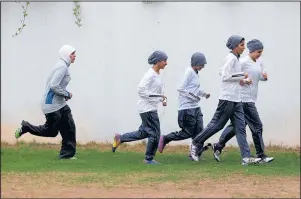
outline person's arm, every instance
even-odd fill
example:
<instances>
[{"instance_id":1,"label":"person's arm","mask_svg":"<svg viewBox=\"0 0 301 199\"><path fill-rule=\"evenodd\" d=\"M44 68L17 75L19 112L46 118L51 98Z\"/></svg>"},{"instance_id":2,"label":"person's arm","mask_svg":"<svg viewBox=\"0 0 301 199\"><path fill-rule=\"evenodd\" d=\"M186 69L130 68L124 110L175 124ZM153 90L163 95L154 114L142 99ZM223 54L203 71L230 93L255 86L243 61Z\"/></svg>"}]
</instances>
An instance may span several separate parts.
<instances>
[{"instance_id":1,"label":"person's arm","mask_svg":"<svg viewBox=\"0 0 301 199\"><path fill-rule=\"evenodd\" d=\"M138 86L138 95L143 98L148 99L156 98L161 97L159 98L164 98L164 96L160 93L152 93L149 91L152 84L156 77L155 75L147 75L144 77L143 78Z\"/></svg>"},{"instance_id":2,"label":"person's arm","mask_svg":"<svg viewBox=\"0 0 301 199\"><path fill-rule=\"evenodd\" d=\"M199 89L198 94L197 95L201 97L207 98L207 100L210 96L210 94L205 92L205 91Z\"/></svg>"},{"instance_id":3,"label":"person's arm","mask_svg":"<svg viewBox=\"0 0 301 199\"><path fill-rule=\"evenodd\" d=\"M61 66L63 67L59 67L55 72L51 80L50 81L50 89L56 94L67 98L71 98L70 92L61 88L60 84L65 75L67 71L67 67Z\"/></svg>"},{"instance_id":4,"label":"person's arm","mask_svg":"<svg viewBox=\"0 0 301 199\"><path fill-rule=\"evenodd\" d=\"M189 82L191 82L192 77L192 73L190 72L186 72L182 81L178 89L176 90L179 92L183 95L193 100L195 100L199 101L200 99L199 97L190 92L186 90L187 84L188 86Z\"/></svg>"},{"instance_id":5,"label":"person's arm","mask_svg":"<svg viewBox=\"0 0 301 199\"><path fill-rule=\"evenodd\" d=\"M225 60L223 65L220 71L220 76L222 77L222 81L226 82L227 81L235 81L239 82L245 78L246 78L246 74L243 72L231 73L231 70L234 65L236 61L237 60L229 58Z\"/></svg>"},{"instance_id":6,"label":"person's arm","mask_svg":"<svg viewBox=\"0 0 301 199\"><path fill-rule=\"evenodd\" d=\"M178 92L182 95L187 97L191 99L191 100L200 101L200 97L196 95L191 92L181 89L177 89Z\"/></svg>"},{"instance_id":7,"label":"person's arm","mask_svg":"<svg viewBox=\"0 0 301 199\"><path fill-rule=\"evenodd\" d=\"M266 69L262 61L261 60L260 66L261 64L261 70L260 79L259 77L260 81L267 81L268 80L268 76L266 72Z\"/></svg>"}]
</instances>

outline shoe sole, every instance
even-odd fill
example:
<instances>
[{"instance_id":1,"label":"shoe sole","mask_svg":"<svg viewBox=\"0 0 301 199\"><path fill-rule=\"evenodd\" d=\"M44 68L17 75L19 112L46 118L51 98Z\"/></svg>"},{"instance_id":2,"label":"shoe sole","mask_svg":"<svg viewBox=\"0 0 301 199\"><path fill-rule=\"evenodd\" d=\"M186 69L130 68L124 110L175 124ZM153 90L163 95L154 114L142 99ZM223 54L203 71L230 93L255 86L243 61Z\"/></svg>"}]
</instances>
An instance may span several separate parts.
<instances>
[{"instance_id":1,"label":"shoe sole","mask_svg":"<svg viewBox=\"0 0 301 199\"><path fill-rule=\"evenodd\" d=\"M264 164L273 162L274 160L274 158L268 161L259 161L260 164Z\"/></svg>"},{"instance_id":2,"label":"shoe sole","mask_svg":"<svg viewBox=\"0 0 301 199\"><path fill-rule=\"evenodd\" d=\"M120 137L119 139L119 143L118 141L116 146L115 148L112 144L112 152L114 153L120 144ZM114 139L113 143L117 142L116 141L116 137L118 136L114 136Z\"/></svg>"},{"instance_id":3,"label":"shoe sole","mask_svg":"<svg viewBox=\"0 0 301 199\"><path fill-rule=\"evenodd\" d=\"M197 159L194 159L190 154L189 158L190 157L192 161L200 162L198 161L200 160L197 156Z\"/></svg>"},{"instance_id":4,"label":"shoe sole","mask_svg":"<svg viewBox=\"0 0 301 199\"><path fill-rule=\"evenodd\" d=\"M214 159L218 162L220 162L220 160L218 156L216 156L213 152Z\"/></svg>"},{"instance_id":5,"label":"shoe sole","mask_svg":"<svg viewBox=\"0 0 301 199\"><path fill-rule=\"evenodd\" d=\"M115 147L112 146L112 152L114 153L120 144L119 144Z\"/></svg>"},{"instance_id":6,"label":"shoe sole","mask_svg":"<svg viewBox=\"0 0 301 199\"><path fill-rule=\"evenodd\" d=\"M259 161L247 163L243 162L242 165L253 165L260 164L260 160L257 160Z\"/></svg>"},{"instance_id":7,"label":"shoe sole","mask_svg":"<svg viewBox=\"0 0 301 199\"><path fill-rule=\"evenodd\" d=\"M20 134L15 134L15 138L18 139L21 137Z\"/></svg>"},{"instance_id":8,"label":"shoe sole","mask_svg":"<svg viewBox=\"0 0 301 199\"><path fill-rule=\"evenodd\" d=\"M15 138L17 139L21 137L20 129L19 129L15 131Z\"/></svg>"},{"instance_id":9,"label":"shoe sole","mask_svg":"<svg viewBox=\"0 0 301 199\"><path fill-rule=\"evenodd\" d=\"M143 161L144 164L148 164L153 165L162 164L156 161L154 162L149 162Z\"/></svg>"},{"instance_id":10,"label":"shoe sole","mask_svg":"<svg viewBox=\"0 0 301 199\"><path fill-rule=\"evenodd\" d=\"M273 162L274 160L274 158L269 161L267 163Z\"/></svg>"},{"instance_id":11,"label":"shoe sole","mask_svg":"<svg viewBox=\"0 0 301 199\"><path fill-rule=\"evenodd\" d=\"M218 162L220 162L219 156L217 157L216 157L214 148L214 144L212 144L211 147L213 151L213 155L214 159Z\"/></svg>"}]
</instances>

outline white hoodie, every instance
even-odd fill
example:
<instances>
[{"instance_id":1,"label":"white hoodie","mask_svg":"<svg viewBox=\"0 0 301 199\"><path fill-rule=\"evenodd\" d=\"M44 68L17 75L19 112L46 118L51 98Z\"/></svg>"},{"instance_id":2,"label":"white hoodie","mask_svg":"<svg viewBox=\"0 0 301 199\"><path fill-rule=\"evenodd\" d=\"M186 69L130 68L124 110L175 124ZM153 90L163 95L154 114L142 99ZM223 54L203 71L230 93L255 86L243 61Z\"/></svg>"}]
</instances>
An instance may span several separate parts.
<instances>
[{"instance_id":1,"label":"white hoodie","mask_svg":"<svg viewBox=\"0 0 301 199\"><path fill-rule=\"evenodd\" d=\"M219 100L225 100L233 102L241 102L241 87L243 87L239 84L240 80L244 79L244 72L242 71L241 64L238 59L238 57L231 52L230 52L224 60L223 64L220 70L221 82Z\"/></svg>"},{"instance_id":2,"label":"white hoodie","mask_svg":"<svg viewBox=\"0 0 301 199\"><path fill-rule=\"evenodd\" d=\"M158 108L160 102L162 102L162 98L160 97L150 97L150 95L162 95L163 83L161 76L161 75L156 73L153 69L154 68L150 68L144 75L140 82L138 86L138 93L139 97L138 104L138 109L139 113L143 113L151 111L156 111Z\"/></svg>"},{"instance_id":3,"label":"white hoodie","mask_svg":"<svg viewBox=\"0 0 301 199\"><path fill-rule=\"evenodd\" d=\"M65 98L70 96L70 94L66 89L66 88L68 84L71 79L68 69L71 63L70 56L74 51L75 53L75 48L69 45L65 45L61 47L59 51L60 59L57 63L55 68L52 72L47 80L45 93L41 104L43 113L46 114L54 112L60 109L66 105L66 100Z\"/></svg>"},{"instance_id":4,"label":"white hoodie","mask_svg":"<svg viewBox=\"0 0 301 199\"><path fill-rule=\"evenodd\" d=\"M261 59L256 60L256 62L253 61L250 57L251 56L246 56L240 60L241 66L242 64L242 69L243 71L248 73L249 78L252 79L252 84L248 85L247 84L243 86L242 85L241 96L242 102L252 102L256 103L257 99L258 91L258 85L259 81L268 81L263 77L262 73L264 70L264 68L263 63Z\"/></svg>"},{"instance_id":5,"label":"white hoodie","mask_svg":"<svg viewBox=\"0 0 301 199\"><path fill-rule=\"evenodd\" d=\"M195 72L191 66L188 66L186 70L184 76L184 78L181 84L178 89L179 95L179 106L178 110L180 110L191 109L199 107L199 102L201 98L199 97L205 97L206 93L202 90L200 88L200 83L198 74ZM198 98L194 97L190 94L192 94L196 96L200 98Z\"/></svg>"}]
</instances>

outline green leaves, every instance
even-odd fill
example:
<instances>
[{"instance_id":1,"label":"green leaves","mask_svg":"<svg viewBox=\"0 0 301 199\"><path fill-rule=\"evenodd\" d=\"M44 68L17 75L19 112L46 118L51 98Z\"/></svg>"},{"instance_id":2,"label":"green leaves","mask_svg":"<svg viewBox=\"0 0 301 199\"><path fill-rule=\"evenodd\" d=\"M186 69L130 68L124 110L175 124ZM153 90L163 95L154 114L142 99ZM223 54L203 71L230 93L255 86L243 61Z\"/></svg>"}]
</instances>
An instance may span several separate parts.
<instances>
[{"instance_id":1,"label":"green leaves","mask_svg":"<svg viewBox=\"0 0 301 199\"><path fill-rule=\"evenodd\" d=\"M81 15L80 8L81 8L78 2L79 1L74 1L75 7L73 10L73 15L74 15L76 19L75 24L79 27L83 26L82 25L81 22L80 13Z\"/></svg>"},{"instance_id":2,"label":"green leaves","mask_svg":"<svg viewBox=\"0 0 301 199\"><path fill-rule=\"evenodd\" d=\"M27 10L30 3L31 2L26 2L25 7L23 4L21 7L23 11L23 19L19 21L21 21L21 26L16 30L18 31L11 36L13 37L18 36L22 31L25 26L26 26L25 22L26 18L28 15ZM16 2L15 0L15 3L19 3L21 2Z\"/></svg>"},{"instance_id":3,"label":"green leaves","mask_svg":"<svg viewBox=\"0 0 301 199\"><path fill-rule=\"evenodd\" d=\"M28 0L25 4L26 5L21 5L21 7L23 11L23 18L20 20L21 24L19 28L17 30L12 36L13 37L15 37L19 35L23 30L26 25L25 22L26 18L28 15L28 14L27 10L30 3ZM82 21L80 16L81 12L81 7L78 0L74 0L75 7L71 10L73 10L73 15L75 16L76 20L74 23L79 27L83 26L82 25L81 23ZM19 1L15 1L15 3L22 3Z\"/></svg>"}]
</instances>

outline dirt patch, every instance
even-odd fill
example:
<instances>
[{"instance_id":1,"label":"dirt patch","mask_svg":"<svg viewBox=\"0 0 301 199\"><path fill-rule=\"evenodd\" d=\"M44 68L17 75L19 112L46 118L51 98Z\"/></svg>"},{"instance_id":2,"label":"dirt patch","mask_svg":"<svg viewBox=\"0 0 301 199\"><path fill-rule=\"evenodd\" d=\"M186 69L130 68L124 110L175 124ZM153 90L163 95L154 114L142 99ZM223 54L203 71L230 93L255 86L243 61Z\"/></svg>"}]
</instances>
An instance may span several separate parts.
<instances>
[{"instance_id":1,"label":"dirt patch","mask_svg":"<svg viewBox=\"0 0 301 199\"><path fill-rule=\"evenodd\" d=\"M118 185L109 187L104 186L102 182L73 182L66 177L71 174L52 172L54 173L32 174L27 173L19 174L2 174L1 187L1 198L41 198L39 197L47 198L110 198L114 197L125 198L139 198L143 197L152 198L161 198L172 197L183 198L218 197L222 198L227 197L253 197L294 198L300 198L300 177L274 177L252 176L245 176L238 174L234 174L230 176L226 177L221 180L208 178L204 179L196 179L192 181L181 181L181 183L169 182L150 182L141 184L128 182L126 177ZM71 176L76 177L88 175L93 175L93 173L72 173ZM139 178L139 174L135 177Z\"/></svg>"}]
</instances>

